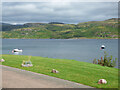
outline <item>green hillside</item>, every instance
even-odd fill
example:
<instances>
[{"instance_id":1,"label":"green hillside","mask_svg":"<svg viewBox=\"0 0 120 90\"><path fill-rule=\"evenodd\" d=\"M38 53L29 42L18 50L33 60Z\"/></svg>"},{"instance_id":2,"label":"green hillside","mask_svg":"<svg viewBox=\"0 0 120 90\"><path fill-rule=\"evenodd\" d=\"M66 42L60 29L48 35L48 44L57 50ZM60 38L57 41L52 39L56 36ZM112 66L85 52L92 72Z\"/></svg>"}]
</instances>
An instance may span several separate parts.
<instances>
[{"instance_id":1,"label":"green hillside","mask_svg":"<svg viewBox=\"0 0 120 90\"><path fill-rule=\"evenodd\" d=\"M118 20L117 18L113 18L108 20L102 21L94 21L81 23L75 24L67 24L55 22L47 23L27 23L23 25L19 25L15 26L11 25L7 26L7 27L3 25L2 39L3 38L18 38L35 39L68 39L75 38L73 39L80 38L95 38L99 39L110 38L118 38Z\"/></svg>"}]
</instances>

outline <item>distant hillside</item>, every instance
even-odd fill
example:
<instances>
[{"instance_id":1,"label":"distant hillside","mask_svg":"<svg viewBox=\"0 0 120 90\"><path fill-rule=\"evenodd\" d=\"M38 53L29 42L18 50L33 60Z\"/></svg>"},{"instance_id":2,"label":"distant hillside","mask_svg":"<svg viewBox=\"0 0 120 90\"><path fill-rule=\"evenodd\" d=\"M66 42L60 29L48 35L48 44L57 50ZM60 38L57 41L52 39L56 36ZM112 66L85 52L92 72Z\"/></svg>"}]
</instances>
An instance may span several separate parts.
<instances>
[{"instance_id":1,"label":"distant hillside","mask_svg":"<svg viewBox=\"0 0 120 90\"><path fill-rule=\"evenodd\" d=\"M63 24L65 23L57 22L51 22L48 24Z\"/></svg>"},{"instance_id":2,"label":"distant hillside","mask_svg":"<svg viewBox=\"0 0 120 90\"><path fill-rule=\"evenodd\" d=\"M75 24L66 24L59 22L42 23L27 23L23 25L3 25L3 30L2 34L3 36L1 37L6 38L27 38L31 39L29 38L38 39L68 39L75 38L73 39L80 38L95 38L99 39L100 37L100 39L109 38L118 38L118 19L116 18L111 18L113 19L109 19L104 21L94 21L81 23Z\"/></svg>"},{"instance_id":3,"label":"distant hillside","mask_svg":"<svg viewBox=\"0 0 120 90\"><path fill-rule=\"evenodd\" d=\"M14 29L23 28L28 27L24 25L14 25L6 23L2 23L1 25L0 23L0 29L2 26L2 31L10 31Z\"/></svg>"}]
</instances>

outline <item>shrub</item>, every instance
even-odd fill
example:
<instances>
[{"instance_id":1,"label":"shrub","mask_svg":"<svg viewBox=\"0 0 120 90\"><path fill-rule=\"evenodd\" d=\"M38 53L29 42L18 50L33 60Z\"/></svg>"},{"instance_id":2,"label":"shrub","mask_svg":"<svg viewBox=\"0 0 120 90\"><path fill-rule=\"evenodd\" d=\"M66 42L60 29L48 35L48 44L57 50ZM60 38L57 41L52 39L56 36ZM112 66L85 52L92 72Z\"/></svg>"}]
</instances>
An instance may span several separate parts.
<instances>
[{"instance_id":1,"label":"shrub","mask_svg":"<svg viewBox=\"0 0 120 90\"><path fill-rule=\"evenodd\" d=\"M95 58L93 61L93 64L97 64L97 60Z\"/></svg>"},{"instance_id":2,"label":"shrub","mask_svg":"<svg viewBox=\"0 0 120 90\"><path fill-rule=\"evenodd\" d=\"M30 62L31 56L29 56L27 61L23 60L22 64L28 65L26 64L32 64L31 60Z\"/></svg>"},{"instance_id":3,"label":"shrub","mask_svg":"<svg viewBox=\"0 0 120 90\"><path fill-rule=\"evenodd\" d=\"M104 60L102 56L100 60L98 59L99 60L94 59L93 62L93 64L100 64L101 66L114 67L116 66L117 58L115 58L115 61L112 57L112 55L108 57L108 55L105 51L104 54ZM113 59L113 60L112 61L112 59Z\"/></svg>"}]
</instances>

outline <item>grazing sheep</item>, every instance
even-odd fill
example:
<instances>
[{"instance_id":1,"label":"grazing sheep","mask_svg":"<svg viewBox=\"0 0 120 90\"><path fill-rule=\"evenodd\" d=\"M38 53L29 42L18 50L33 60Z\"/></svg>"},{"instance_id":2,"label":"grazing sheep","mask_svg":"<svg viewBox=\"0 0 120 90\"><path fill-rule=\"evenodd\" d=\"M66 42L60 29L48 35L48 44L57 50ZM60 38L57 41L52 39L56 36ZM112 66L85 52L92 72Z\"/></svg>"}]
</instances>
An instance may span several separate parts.
<instances>
[{"instance_id":1,"label":"grazing sheep","mask_svg":"<svg viewBox=\"0 0 120 90\"><path fill-rule=\"evenodd\" d=\"M104 79L100 79L98 82L98 84L106 84L108 82Z\"/></svg>"},{"instance_id":2,"label":"grazing sheep","mask_svg":"<svg viewBox=\"0 0 120 90\"><path fill-rule=\"evenodd\" d=\"M60 72L54 69L53 68L51 72L54 73L58 73Z\"/></svg>"},{"instance_id":3,"label":"grazing sheep","mask_svg":"<svg viewBox=\"0 0 120 90\"><path fill-rule=\"evenodd\" d=\"M5 62L5 60L3 59L1 59L0 62Z\"/></svg>"}]
</instances>

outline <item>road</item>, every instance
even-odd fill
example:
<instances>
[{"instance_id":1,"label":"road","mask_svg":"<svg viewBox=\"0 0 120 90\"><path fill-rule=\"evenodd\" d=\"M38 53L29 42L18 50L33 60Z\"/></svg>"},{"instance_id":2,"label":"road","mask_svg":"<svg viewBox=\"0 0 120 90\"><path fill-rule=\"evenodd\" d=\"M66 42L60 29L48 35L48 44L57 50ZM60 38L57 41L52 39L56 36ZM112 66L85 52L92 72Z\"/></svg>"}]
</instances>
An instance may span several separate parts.
<instances>
[{"instance_id":1,"label":"road","mask_svg":"<svg viewBox=\"0 0 120 90\"><path fill-rule=\"evenodd\" d=\"M4 65L0 66L2 67L2 88L92 88L92 87L84 85L69 81L53 77L45 75L32 72L19 69L6 66L2 66Z\"/></svg>"}]
</instances>

